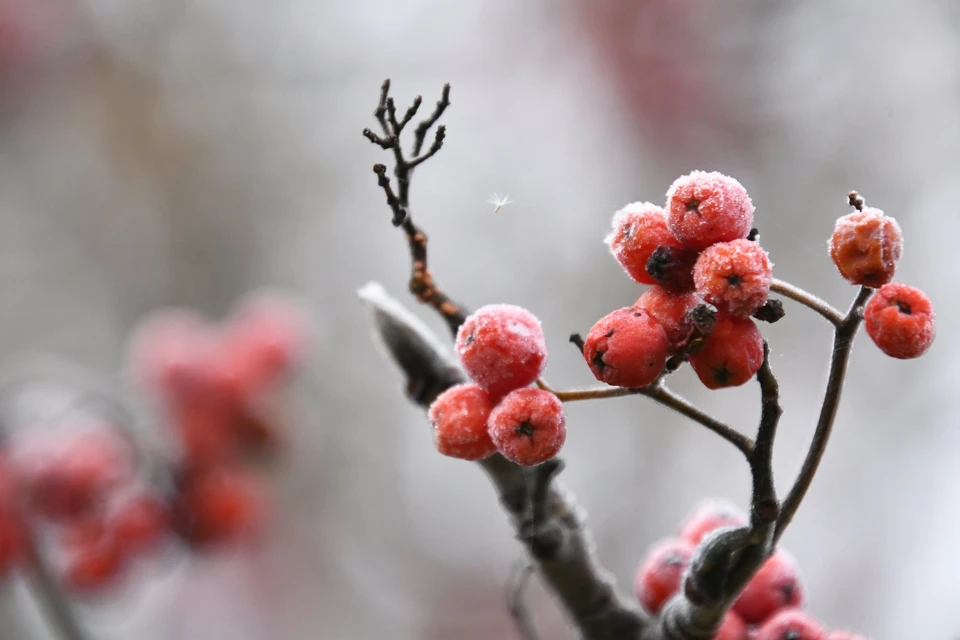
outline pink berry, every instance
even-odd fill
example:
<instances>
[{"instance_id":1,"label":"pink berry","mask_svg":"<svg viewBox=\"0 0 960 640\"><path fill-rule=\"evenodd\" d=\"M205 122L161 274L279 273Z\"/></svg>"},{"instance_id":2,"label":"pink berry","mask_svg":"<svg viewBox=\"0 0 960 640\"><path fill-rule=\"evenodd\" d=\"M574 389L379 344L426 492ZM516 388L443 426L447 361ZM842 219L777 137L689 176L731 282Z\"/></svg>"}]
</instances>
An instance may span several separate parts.
<instances>
[{"instance_id":1,"label":"pink berry","mask_svg":"<svg viewBox=\"0 0 960 640\"><path fill-rule=\"evenodd\" d=\"M742 317L749 317L767 301L772 279L772 265L766 252L758 243L744 239L717 243L704 250L698 259L693 271L697 294L720 310Z\"/></svg>"},{"instance_id":2,"label":"pink berry","mask_svg":"<svg viewBox=\"0 0 960 640\"><path fill-rule=\"evenodd\" d=\"M662 208L647 202L637 202L628 205L614 215L612 223L613 228L606 241L614 257L627 274L636 281L645 284L655 284L655 280L646 270L651 254L661 246L681 247L680 243L675 239L667 227L666 217Z\"/></svg>"},{"instance_id":3,"label":"pink berry","mask_svg":"<svg viewBox=\"0 0 960 640\"><path fill-rule=\"evenodd\" d=\"M442 455L468 460L478 460L489 456L497 451L487 429L487 422L494 405L490 395L476 384L469 383L454 386L448 389L435 399L429 409L428 416L434 430L434 441L437 449Z\"/></svg>"},{"instance_id":4,"label":"pink berry","mask_svg":"<svg viewBox=\"0 0 960 640\"><path fill-rule=\"evenodd\" d=\"M763 357L763 341L761 333L752 319L717 313L715 326L700 350L690 356L689 361L697 376L708 389L715 389L739 386L749 381L762 365Z\"/></svg>"},{"instance_id":5,"label":"pink berry","mask_svg":"<svg viewBox=\"0 0 960 640\"><path fill-rule=\"evenodd\" d=\"M611 385L631 388L644 386L656 379L663 369L670 347L669 341L663 327L645 310L635 307L629 307L614 311L598 321L587 335L584 345L583 355L596 378Z\"/></svg>"},{"instance_id":6,"label":"pink berry","mask_svg":"<svg viewBox=\"0 0 960 640\"><path fill-rule=\"evenodd\" d=\"M695 547L686 541L678 539L667 539L657 543L652 547L635 575L634 584L635 592L640 603L651 614L657 614L663 606L679 589L683 575L692 557Z\"/></svg>"},{"instance_id":7,"label":"pink berry","mask_svg":"<svg viewBox=\"0 0 960 640\"><path fill-rule=\"evenodd\" d=\"M899 283L891 283L882 286L864 308L864 322L867 333L873 341L886 355L900 359L910 359L919 357L925 353L933 343L936 333L935 312L929 299L921 290Z\"/></svg>"},{"instance_id":8,"label":"pink berry","mask_svg":"<svg viewBox=\"0 0 960 640\"><path fill-rule=\"evenodd\" d=\"M547 360L546 344L540 321L530 312L522 307L504 304L496 304L483 307L470 315L459 329L456 342L456 351L467 374L481 387L493 396L498 397L534 382L544 370Z\"/></svg>"},{"instance_id":9,"label":"pink berry","mask_svg":"<svg viewBox=\"0 0 960 640\"><path fill-rule=\"evenodd\" d=\"M826 640L827 636L820 624L810 615L798 609L788 609L780 612L765 622L757 631L754 640Z\"/></svg>"},{"instance_id":10,"label":"pink berry","mask_svg":"<svg viewBox=\"0 0 960 640\"><path fill-rule=\"evenodd\" d=\"M667 336L671 351L674 352L690 339L693 326L688 314L700 303L694 294L674 294L659 286L653 286L644 293L637 301L635 306L648 312L663 328Z\"/></svg>"},{"instance_id":11,"label":"pink berry","mask_svg":"<svg viewBox=\"0 0 960 640\"><path fill-rule=\"evenodd\" d=\"M884 215L881 210L865 206L861 211L857 211L839 218L836 223L834 232L829 242L830 254L841 275L852 283L876 288L890 282L894 276L897 264L902 254L903 243L901 230L895 219Z\"/></svg>"},{"instance_id":12,"label":"pink berry","mask_svg":"<svg viewBox=\"0 0 960 640\"><path fill-rule=\"evenodd\" d=\"M728 502L719 500L707 500L698 504L690 515L685 520L680 531L680 538L696 545L709 533L717 529L728 527L740 527L747 524L747 517L740 509Z\"/></svg>"},{"instance_id":13,"label":"pink berry","mask_svg":"<svg viewBox=\"0 0 960 640\"><path fill-rule=\"evenodd\" d=\"M713 639L714 640L747 640L748 636L748 631L746 626L742 620L732 611L728 611L723 618L721 625Z\"/></svg>"},{"instance_id":14,"label":"pink berry","mask_svg":"<svg viewBox=\"0 0 960 640\"><path fill-rule=\"evenodd\" d=\"M488 422L489 433L498 451L506 458L520 465L529 466L536 465L555 457L564 444L566 433L564 408L560 400L553 393L533 388L522 388L505 395L491 413Z\"/></svg>"},{"instance_id":15,"label":"pink berry","mask_svg":"<svg viewBox=\"0 0 960 640\"><path fill-rule=\"evenodd\" d=\"M691 249L702 250L717 242L727 242L746 237L753 222L754 207L746 190L737 180L717 172L695 171L677 179L667 192L667 215L669 229L682 244Z\"/></svg>"},{"instance_id":16,"label":"pink berry","mask_svg":"<svg viewBox=\"0 0 960 640\"><path fill-rule=\"evenodd\" d=\"M767 559L755 576L751 579L734 604L733 609L746 623L759 624L780 610L804 606L804 592L795 561L785 551L778 551Z\"/></svg>"}]
</instances>

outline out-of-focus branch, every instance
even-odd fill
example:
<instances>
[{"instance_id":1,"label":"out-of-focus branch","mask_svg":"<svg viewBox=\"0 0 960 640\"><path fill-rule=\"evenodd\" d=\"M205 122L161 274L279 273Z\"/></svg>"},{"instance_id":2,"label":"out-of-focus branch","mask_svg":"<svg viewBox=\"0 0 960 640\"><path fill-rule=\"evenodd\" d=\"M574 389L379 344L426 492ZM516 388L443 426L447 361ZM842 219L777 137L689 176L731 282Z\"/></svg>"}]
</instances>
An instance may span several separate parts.
<instances>
[{"instance_id":1,"label":"out-of-focus branch","mask_svg":"<svg viewBox=\"0 0 960 640\"><path fill-rule=\"evenodd\" d=\"M36 599L46 614L45 618L53 628L56 636L60 640L88 640L88 636L81 627L55 579L46 559L37 547L32 535L27 539L26 556L28 564L25 571L28 584Z\"/></svg>"},{"instance_id":2,"label":"out-of-focus branch","mask_svg":"<svg viewBox=\"0 0 960 640\"><path fill-rule=\"evenodd\" d=\"M519 633L524 640L540 640L524 597L529 580L535 569L531 564L524 562L512 571L508 587L507 605Z\"/></svg>"},{"instance_id":3,"label":"out-of-focus branch","mask_svg":"<svg viewBox=\"0 0 960 640\"><path fill-rule=\"evenodd\" d=\"M570 492L554 479L563 467L558 459L532 468L522 467L496 454L477 463L487 474L496 488L502 505L507 512L518 538L525 547L543 579L560 601L583 638L590 640L638 640L650 625L647 617L637 606L619 593L612 576L598 563L591 534L585 526L583 513ZM360 294L372 310L377 334L391 360L400 366L413 400L424 409L445 389L466 379L437 345L437 341L424 324L376 284L364 287Z\"/></svg>"}]
</instances>

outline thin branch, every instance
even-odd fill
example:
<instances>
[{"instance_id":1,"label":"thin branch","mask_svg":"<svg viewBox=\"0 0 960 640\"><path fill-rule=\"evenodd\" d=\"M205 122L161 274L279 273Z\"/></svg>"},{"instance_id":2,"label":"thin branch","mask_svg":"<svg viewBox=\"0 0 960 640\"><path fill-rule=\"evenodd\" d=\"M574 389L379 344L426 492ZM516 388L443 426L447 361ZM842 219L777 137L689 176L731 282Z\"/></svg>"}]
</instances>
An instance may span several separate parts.
<instances>
[{"instance_id":1,"label":"thin branch","mask_svg":"<svg viewBox=\"0 0 960 640\"><path fill-rule=\"evenodd\" d=\"M431 115L418 125L415 132L415 140L413 150L414 156L419 155L425 140L426 135L431 127L435 124L450 105L450 86L448 82L442 89L441 98L436 104L435 110Z\"/></svg>"},{"instance_id":2,"label":"thin branch","mask_svg":"<svg viewBox=\"0 0 960 640\"><path fill-rule=\"evenodd\" d=\"M563 468L559 460L529 468L519 466L496 454L477 463L487 474L494 485L518 537L535 563L539 573L565 609L583 638L587 640L639 640L650 625L648 618L637 605L618 591L613 576L599 564L592 535L586 527L582 511L571 494L554 477ZM400 366L412 399L425 409L444 390L467 379L439 347L436 338L401 304L386 294L379 285L367 285L360 294L372 309L378 337L385 345L389 359Z\"/></svg>"},{"instance_id":3,"label":"thin branch","mask_svg":"<svg viewBox=\"0 0 960 640\"><path fill-rule=\"evenodd\" d=\"M751 502L751 525L756 531L777 521L779 513L779 505L775 489L772 465L773 448L780 417L783 412L779 402L779 385L770 365L769 356L769 346L764 340L764 359L756 377L761 388L761 417L755 446L749 458L753 483L753 492Z\"/></svg>"},{"instance_id":4,"label":"thin branch","mask_svg":"<svg viewBox=\"0 0 960 640\"><path fill-rule=\"evenodd\" d=\"M539 640L540 636L537 632L525 600L525 591L531 577L535 571L534 566L528 562L521 562L512 570L508 584L507 607L523 640Z\"/></svg>"},{"instance_id":5,"label":"thin branch","mask_svg":"<svg viewBox=\"0 0 960 640\"><path fill-rule=\"evenodd\" d=\"M867 287L862 287L846 315L835 331L830 367L825 391L817 426L809 450L793 486L784 500L776 526L774 542L778 541L795 515L812 482L826 449L832 431L841 396L845 376L855 336L861 324L864 306L874 291Z\"/></svg>"},{"instance_id":6,"label":"thin branch","mask_svg":"<svg viewBox=\"0 0 960 640\"><path fill-rule=\"evenodd\" d=\"M833 324L838 327L844 322L844 316L830 304L818 297L802 289L784 281L777 279L773 279L771 285L771 291L782 295L808 307L819 314Z\"/></svg>"},{"instance_id":7,"label":"thin branch","mask_svg":"<svg viewBox=\"0 0 960 640\"><path fill-rule=\"evenodd\" d=\"M45 558L37 547L32 535L28 535L26 548L28 567L26 574L29 587L33 591L34 596L46 613L46 618L54 629L56 636L61 640L87 640L87 635L79 624L72 610L64 596Z\"/></svg>"}]
</instances>

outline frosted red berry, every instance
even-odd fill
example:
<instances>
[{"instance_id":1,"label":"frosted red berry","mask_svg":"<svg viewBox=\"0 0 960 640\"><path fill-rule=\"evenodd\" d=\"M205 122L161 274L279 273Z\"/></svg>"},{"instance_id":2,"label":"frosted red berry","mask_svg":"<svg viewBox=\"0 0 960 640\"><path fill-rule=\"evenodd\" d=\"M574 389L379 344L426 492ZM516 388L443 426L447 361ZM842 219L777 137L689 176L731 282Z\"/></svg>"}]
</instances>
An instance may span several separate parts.
<instances>
[{"instance_id":1,"label":"frosted red berry","mask_svg":"<svg viewBox=\"0 0 960 640\"><path fill-rule=\"evenodd\" d=\"M637 301L635 306L648 312L663 328L667 337L672 352L689 340L694 326L688 314L700 303L694 294L674 294L659 286L653 286L645 292Z\"/></svg>"},{"instance_id":2,"label":"frosted red berry","mask_svg":"<svg viewBox=\"0 0 960 640\"><path fill-rule=\"evenodd\" d=\"M679 589L683 575L692 557L695 547L687 541L676 539L668 539L655 544L650 550L636 573L634 581L634 590L641 605L652 614L658 613L663 606Z\"/></svg>"},{"instance_id":3,"label":"frosted red berry","mask_svg":"<svg viewBox=\"0 0 960 640\"><path fill-rule=\"evenodd\" d=\"M935 311L928 297L920 290L901 283L890 283L881 287L866 305L864 312L864 325L869 336L882 352L889 356L900 359L912 359L923 355L933 343L936 333Z\"/></svg>"},{"instance_id":4,"label":"frosted red berry","mask_svg":"<svg viewBox=\"0 0 960 640\"><path fill-rule=\"evenodd\" d=\"M668 229L665 213L661 207L647 202L637 202L628 205L613 216L612 230L605 240L613 256L628 275L636 281L645 284L654 284L655 280L647 271L648 260L655 250L662 246L678 247L682 246Z\"/></svg>"},{"instance_id":5,"label":"frosted red berry","mask_svg":"<svg viewBox=\"0 0 960 640\"><path fill-rule=\"evenodd\" d=\"M760 569L748 583L734 604L733 609L746 623L759 624L780 610L804 606L805 595L796 563L785 551L778 551L764 562Z\"/></svg>"},{"instance_id":6,"label":"frosted red berry","mask_svg":"<svg viewBox=\"0 0 960 640\"><path fill-rule=\"evenodd\" d=\"M566 436L565 415L562 403L555 395L547 391L533 388L523 388L512 392L501 399L490 415L488 422L489 433L498 451L506 458L520 465L533 466L555 457L564 444Z\"/></svg>"},{"instance_id":7,"label":"frosted red berry","mask_svg":"<svg viewBox=\"0 0 960 640\"><path fill-rule=\"evenodd\" d=\"M870 640L866 637L852 632L839 630L828 632L824 640Z\"/></svg>"},{"instance_id":8,"label":"frosted red berry","mask_svg":"<svg viewBox=\"0 0 960 640\"><path fill-rule=\"evenodd\" d=\"M787 609L778 613L764 623L756 632L753 640L826 640L827 636L821 625L810 615L798 609Z\"/></svg>"},{"instance_id":9,"label":"frosted red berry","mask_svg":"<svg viewBox=\"0 0 960 640\"><path fill-rule=\"evenodd\" d=\"M95 594L115 585L124 568L124 558L119 548L110 536L104 535L100 539L88 540L72 549L61 579L64 586L74 592L87 595Z\"/></svg>"},{"instance_id":10,"label":"frosted red berry","mask_svg":"<svg viewBox=\"0 0 960 640\"><path fill-rule=\"evenodd\" d=\"M733 611L728 611L723 618L721 625L713 639L714 640L747 640L748 636L748 629L744 622Z\"/></svg>"},{"instance_id":11,"label":"frosted red berry","mask_svg":"<svg viewBox=\"0 0 960 640\"><path fill-rule=\"evenodd\" d=\"M876 288L890 282L894 276L897 264L902 254L902 232L895 219L884 215L882 211L871 207L865 207L861 210L839 218L836 223L834 232L829 242L829 249L831 257L843 277L852 283Z\"/></svg>"},{"instance_id":12,"label":"frosted red berry","mask_svg":"<svg viewBox=\"0 0 960 640\"><path fill-rule=\"evenodd\" d=\"M433 428L434 442L439 453L447 456L468 460L478 460L489 456L496 452L496 448L487 429L487 422L495 404L490 395L476 384L468 383L449 388L434 400L429 409L428 416Z\"/></svg>"},{"instance_id":13,"label":"frosted red berry","mask_svg":"<svg viewBox=\"0 0 960 640\"><path fill-rule=\"evenodd\" d=\"M747 236L753 221L754 206L745 188L735 179L717 172L695 171L677 179L667 191L667 216L669 229L682 244L692 249L702 250L717 242L726 242Z\"/></svg>"},{"instance_id":14,"label":"frosted red berry","mask_svg":"<svg viewBox=\"0 0 960 640\"><path fill-rule=\"evenodd\" d=\"M728 527L739 527L747 524L747 517L740 509L728 502L719 500L711 500L702 502L695 507L693 511L683 522L680 532L680 538L696 545L708 534L717 529Z\"/></svg>"},{"instance_id":15,"label":"frosted red berry","mask_svg":"<svg viewBox=\"0 0 960 640\"><path fill-rule=\"evenodd\" d=\"M597 322L588 333L584 343L583 355L596 378L611 385L623 387L642 387L653 381L663 369L671 345L664 329L650 313L637 307L627 307L612 312Z\"/></svg>"},{"instance_id":16,"label":"frosted red berry","mask_svg":"<svg viewBox=\"0 0 960 640\"><path fill-rule=\"evenodd\" d=\"M262 525L266 514L266 499L262 482L258 477L240 468L221 467L205 470L191 474L183 480L175 507L174 524L177 531L188 541L198 545L206 545L230 542L257 533Z\"/></svg>"},{"instance_id":17,"label":"frosted red berry","mask_svg":"<svg viewBox=\"0 0 960 640\"><path fill-rule=\"evenodd\" d=\"M470 315L459 329L456 342L456 350L463 368L473 381L493 396L497 397L534 382L544 370L547 360L546 344L540 321L529 311L519 306L504 304L497 304L483 307Z\"/></svg>"},{"instance_id":18,"label":"frosted red berry","mask_svg":"<svg viewBox=\"0 0 960 640\"><path fill-rule=\"evenodd\" d=\"M150 494L139 494L125 499L116 506L108 521L107 526L115 540L121 553L125 555L134 555L152 550L162 539L169 521L167 510L160 500Z\"/></svg>"},{"instance_id":19,"label":"frosted red berry","mask_svg":"<svg viewBox=\"0 0 960 640\"><path fill-rule=\"evenodd\" d=\"M673 293L681 294L691 292L695 289L693 270L699 256L699 252L690 248L665 245L657 248L651 255L647 263L646 271L655 283Z\"/></svg>"},{"instance_id":20,"label":"frosted red berry","mask_svg":"<svg viewBox=\"0 0 960 640\"><path fill-rule=\"evenodd\" d=\"M697 376L707 388L714 389L739 386L749 381L762 365L763 357L763 341L761 333L752 319L723 314L717 314L715 326L700 350L690 356L689 361Z\"/></svg>"},{"instance_id":21,"label":"frosted red berry","mask_svg":"<svg viewBox=\"0 0 960 640\"><path fill-rule=\"evenodd\" d=\"M772 265L767 253L758 243L743 239L714 244L703 251L696 262L693 273L697 294L720 310L742 317L750 316L765 303L769 294L772 278Z\"/></svg>"}]
</instances>

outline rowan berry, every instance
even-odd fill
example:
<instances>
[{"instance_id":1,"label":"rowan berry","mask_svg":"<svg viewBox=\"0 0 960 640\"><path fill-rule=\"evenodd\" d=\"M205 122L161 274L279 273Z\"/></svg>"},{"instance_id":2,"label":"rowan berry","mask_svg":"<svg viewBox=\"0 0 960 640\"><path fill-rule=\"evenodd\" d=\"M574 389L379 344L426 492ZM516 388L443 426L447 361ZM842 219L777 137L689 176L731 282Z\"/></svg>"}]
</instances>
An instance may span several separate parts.
<instances>
[{"instance_id":1,"label":"rowan berry","mask_svg":"<svg viewBox=\"0 0 960 640\"><path fill-rule=\"evenodd\" d=\"M266 512L266 499L262 482L258 477L240 468L216 467L188 474L182 481L174 508L174 527L187 541L200 546L231 542L256 533L263 524Z\"/></svg>"},{"instance_id":2,"label":"rowan berry","mask_svg":"<svg viewBox=\"0 0 960 640\"><path fill-rule=\"evenodd\" d=\"M767 253L758 243L743 239L717 243L702 251L693 270L693 275L697 294L720 310L740 317L749 317L766 302L772 281L772 266Z\"/></svg>"},{"instance_id":3,"label":"rowan berry","mask_svg":"<svg viewBox=\"0 0 960 640\"><path fill-rule=\"evenodd\" d=\"M506 458L520 465L533 466L555 457L564 444L566 435L565 414L562 403L553 393L535 388L522 388L514 391L503 397L491 413L488 422L489 433L498 451Z\"/></svg>"},{"instance_id":4,"label":"rowan berry","mask_svg":"<svg viewBox=\"0 0 960 640\"><path fill-rule=\"evenodd\" d=\"M18 502L18 488L15 476L4 456L0 453L0 582L18 564L23 560L26 550L27 534L21 518Z\"/></svg>"},{"instance_id":5,"label":"rowan berry","mask_svg":"<svg viewBox=\"0 0 960 640\"><path fill-rule=\"evenodd\" d=\"M636 307L627 307L612 312L597 322L588 333L584 344L583 355L596 378L611 385L631 388L645 386L654 380L662 371L671 345L664 329L649 312Z\"/></svg>"},{"instance_id":6,"label":"rowan berry","mask_svg":"<svg viewBox=\"0 0 960 640\"><path fill-rule=\"evenodd\" d=\"M699 255L698 251L685 247L664 245L657 248L651 255L647 263L647 273L659 285L673 293L679 294L691 292L695 289L693 270Z\"/></svg>"},{"instance_id":7,"label":"rowan berry","mask_svg":"<svg viewBox=\"0 0 960 640\"><path fill-rule=\"evenodd\" d=\"M849 631L838 630L827 633L825 640L870 640L866 637Z\"/></svg>"},{"instance_id":8,"label":"rowan berry","mask_svg":"<svg viewBox=\"0 0 960 640\"><path fill-rule=\"evenodd\" d=\"M715 326L700 350L690 356L689 360L692 367L703 384L710 389L739 386L749 381L762 365L763 357L763 341L761 333L752 319L717 313Z\"/></svg>"},{"instance_id":9,"label":"rowan berry","mask_svg":"<svg viewBox=\"0 0 960 640\"><path fill-rule=\"evenodd\" d=\"M728 611L725 615L719 628L712 640L747 640L748 636L748 629L744 622L733 611Z\"/></svg>"},{"instance_id":10,"label":"rowan berry","mask_svg":"<svg viewBox=\"0 0 960 640\"><path fill-rule=\"evenodd\" d=\"M110 515L106 526L115 540L121 553L125 555L132 555L150 551L161 541L169 521L165 505L156 497L146 493L140 493L124 500L118 504Z\"/></svg>"},{"instance_id":11,"label":"rowan berry","mask_svg":"<svg viewBox=\"0 0 960 640\"><path fill-rule=\"evenodd\" d=\"M783 551L778 551L765 561L759 570L748 583L734 604L732 609L748 624L760 624L780 610L804 606L805 595L796 563L790 555Z\"/></svg>"},{"instance_id":12,"label":"rowan berry","mask_svg":"<svg viewBox=\"0 0 960 640\"><path fill-rule=\"evenodd\" d=\"M193 467L209 466L230 459L237 452L239 445L235 432L236 408L222 398L211 393L211 396L197 398L172 406L169 414L168 419L178 439L181 454L186 465Z\"/></svg>"},{"instance_id":13,"label":"rowan berry","mask_svg":"<svg viewBox=\"0 0 960 640\"><path fill-rule=\"evenodd\" d=\"M487 422L495 403L488 393L475 384L469 383L451 387L438 396L430 406L428 416L433 428L434 442L437 449L442 455L468 460L478 460L489 456L496 452L496 448L487 429Z\"/></svg>"},{"instance_id":14,"label":"rowan berry","mask_svg":"<svg viewBox=\"0 0 960 640\"><path fill-rule=\"evenodd\" d=\"M698 304L698 300L694 294L673 294L659 286L653 286L641 295L635 306L648 312L664 329L670 346L670 350L674 351L689 340L693 327L689 314Z\"/></svg>"},{"instance_id":15,"label":"rowan berry","mask_svg":"<svg viewBox=\"0 0 960 640\"><path fill-rule=\"evenodd\" d=\"M798 609L788 609L779 612L757 629L754 640L826 640L827 636L820 624L810 615Z\"/></svg>"},{"instance_id":16,"label":"rowan berry","mask_svg":"<svg viewBox=\"0 0 960 640\"><path fill-rule=\"evenodd\" d=\"M867 304L864 311L864 320L867 333L882 352L889 356L900 359L910 359L919 357L927 351L933 342L936 334L935 311L929 299L921 290L899 283L891 283L882 286Z\"/></svg>"},{"instance_id":17,"label":"rowan berry","mask_svg":"<svg viewBox=\"0 0 960 640\"><path fill-rule=\"evenodd\" d=\"M539 377L546 365L547 355L545 340L540 321L529 311L516 305L496 304L485 306L470 315L459 329L456 342L456 351L465 370L472 380L495 398L532 383Z\"/></svg>"},{"instance_id":18,"label":"rowan berry","mask_svg":"<svg viewBox=\"0 0 960 640\"><path fill-rule=\"evenodd\" d=\"M747 517L740 509L728 502L719 500L709 500L699 503L685 520L680 529L680 538L696 546L709 533L717 529L728 527L740 527L747 524Z\"/></svg>"},{"instance_id":19,"label":"rowan berry","mask_svg":"<svg viewBox=\"0 0 960 640\"><path fill-rule=\"evenodd\" d=\"M613 256L627 274L638 283L653 284L657 281L647 272L647 265L651 255L661 246L680 248L680 244L668 229L665 213L661 207L647 202L637 202L628 205L614 215L612 222L612 230L605 240Z\"/></svg>"},{"instance_id":20,"label":"rowan berry","mask_svg":"<svg viewBox=\"0 0 960 640\"><path fill-rule=\"evenodd\" d=\"M668 227L675 237L686 247L697 250L702 250L717 242L725 242L746 237L753 222L754 206L745 188L735 179L717 172L695 171L677 179L667 191L667 211Z\"/></svg>"},{"instance_id":21,"label":"rowan berry","mask_svg":"<svg viewBox=\"0 0 960 640\"><path fill-rule=\"evenodd\" d=\"M903 243L901 230L895 219L885 215L881 210L865 206L861 211L856 211L837 219L834 232L829 241L829 251L832 259L843 277L852 283L876 288L890 282L894 276L897 264L902 254Z\"/></svg>"},{"instance_id":22,"label":"rowan berry","mask_svg":"<svg viewBox=\"0 0 960 640\"><path fill-rule=\"evenodd\" d=\"M114 540L108 535L104 535L97 539L87 540L82 545L78 544L72 549L61 580L65 587L74 592L91 595L115 585L124 568L124 557Z\"/></svg>"},{"instance_id":23,"label":"rowan berry","mask_svg":"<svg viewBox=\"0 0 960 640\"><path fill-rule=\"evenodd\" d=\"M657 543L652 547L635 575L634 590L641 605L652 614L658 613L663 606L679 589L683 575L692 557L695 547L687 541L678 539L667 539Z\"/></svg>"}]
</instances>

